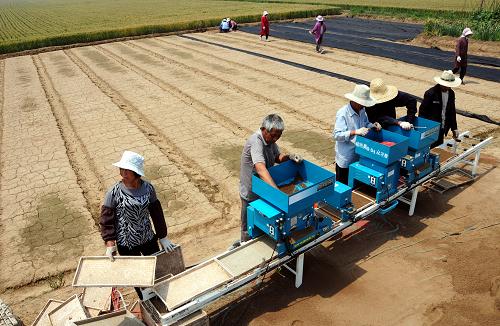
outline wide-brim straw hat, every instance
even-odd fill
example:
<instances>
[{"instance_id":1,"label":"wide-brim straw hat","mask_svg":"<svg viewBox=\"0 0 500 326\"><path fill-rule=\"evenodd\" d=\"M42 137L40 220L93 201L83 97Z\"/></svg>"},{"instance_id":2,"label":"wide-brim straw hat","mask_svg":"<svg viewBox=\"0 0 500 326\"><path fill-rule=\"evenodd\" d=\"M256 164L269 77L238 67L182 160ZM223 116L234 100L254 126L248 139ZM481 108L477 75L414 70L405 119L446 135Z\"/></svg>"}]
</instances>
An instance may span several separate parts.
<instances>
[{"instance_id":1,"label":"wide-brim straw hat","mask_svg":"<svg viewBox=\"0 0 500 326\"><path fill-rule=\"evenodd\" d=\"M375 99L377 103L383 103L389 101L393 99L397 96L398 92L398 88L392 85L388 85L380 78L375 78L370 83L370 95Z\"/></svg>"},{"instance_id":2,"label":"wide-brim straw hat","mask_svg":"<svg viewBox=\"0 0 500 326\"><path fill-rule=\"evenodd\" d=\"M121 158L119 162L113 163L113 167L114 166L124 169L130 170L135 172L141 176L144 176L144 157L134 152L130 151L124 151Z\"/></svg>"},{"instance_id":3,"label":"wide-brim straw hat","mask_svg":"<svg viewBox=\"0 0 500 326\"><path fill-rule=\"evenodd\" d=\"M268 11L264 11L263 14L263 16L265 16L269 14Z\"/></svg>"},{"instance_id":4,"label":"wide-brim straw hat","mask_svg":"<svg viewBox=\"0 0 500 326\"><path fill-rule=\"evenodd\" d=\"M456 87L460 85L462 81L460 78L455 76L451 70L444 70L440 76L435 76L434 79L438 84L448 87Z\"/></svg>"},{"instance_id":5,"label":"wide-brim straw hat","mask_svg":"<svg viewBox=\"0 0 500 326\"><path fill-rule=\"evenodd\" d=\"M370 107L375 105L376 104L376 100L370 96L370 89L368 86L364 85L358 84L351 93L346 93L345 96L348 99L365 107Z\"/></svg>"},{"instance_id":6,"label":"wide-brim straw hat","mask_svg":"<svg viewBox=\"0 0 500 326\"><path fill-rule=\"evenodd\" d=\"M323 16L319 15L316 17L316 21L320 22L324 21L324 20Z\"/></svg>"}]
</instances>

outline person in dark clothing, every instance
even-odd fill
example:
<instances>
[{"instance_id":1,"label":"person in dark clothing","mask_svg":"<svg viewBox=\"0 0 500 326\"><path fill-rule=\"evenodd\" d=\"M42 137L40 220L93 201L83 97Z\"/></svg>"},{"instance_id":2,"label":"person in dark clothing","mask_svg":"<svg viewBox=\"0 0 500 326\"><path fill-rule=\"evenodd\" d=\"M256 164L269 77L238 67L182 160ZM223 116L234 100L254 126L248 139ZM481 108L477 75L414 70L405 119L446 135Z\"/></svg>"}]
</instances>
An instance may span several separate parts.
<instances>
[{"instance_id":1,"label":"person in dark clothing","mask_svg":"<svg viewBox=\"0 0 500 326\"><path fill-rule=\"evenodd\" d=\"M465 28L462 33L462 34L457 40L455 50L455 62L453 70L452 70L455 75L460 69L460 77L462 81L462 84L464 84L464 78L466 73L467 67L468 38L473 34L470 28Z\"/></svg>"},{"instance_id":2,"label":"person in dark clothing","mask_svg":"<svg viewBox=\"0 0 500 326\"><path fill-rule=\"evenodd\" d=\"M382 79L376 78L371 81L370 86L370 95L378 102L374 106L366 108L366 112L371 123L379 122L384 129L391 125L398 125L403 129L408 130L412 128L416 113L417 113L417 102L415 97L407 93L400 91L394 86L390 85L386 85ZM407 107L407 112L406 121L401 121L396 119L396 107Z\"/></svg>"},{"instance_id":3,"label":"person in dark clothing","mask_svg":"<svg viewBox=\"0 0 500 326\"><path fill-rule=\"evenodd\" d=\"M461 83L461 79L457 77L449 70L445 71L439 76L433 77L437 84L425 92L424 97L419 109L419 117L435 121L441 123L441 126L438 140L430 146L435 147L441 145L444 140L444 136L447 135L449 130L452 130L453 138L457 139L459 134L457 126L455 102L455 92L450 88L459 86Z\"/></svg>"}]
</instances>

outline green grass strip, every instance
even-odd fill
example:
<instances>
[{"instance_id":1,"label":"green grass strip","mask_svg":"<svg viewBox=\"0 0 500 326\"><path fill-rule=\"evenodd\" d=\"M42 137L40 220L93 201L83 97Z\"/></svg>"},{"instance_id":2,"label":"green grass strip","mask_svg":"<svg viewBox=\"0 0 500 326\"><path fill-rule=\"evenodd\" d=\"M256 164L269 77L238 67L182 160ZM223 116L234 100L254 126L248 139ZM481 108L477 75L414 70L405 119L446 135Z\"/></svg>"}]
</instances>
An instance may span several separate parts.
<instances>
[{"instance_id":1,"label":"green grass strip","mask_svg":"<svg viewBox=\"0 0 500 326\"><path fill-rule=\"evenodd\" d=\"M0 45L0 54L14 53L22 51L54 46L61 46L79 43L87 43L91 42L146 35L164 33L178 32L188 30L202 30L217 26L221 23L219 18L177 23L158 25L151 25L120 29L106 30L94 32L75 33L64 35L31 39L14 42L5 42ZM341 13L340 7L330 7L328 8L320 8L312 10L306 10L276 13L272 15L272 20L284 20L289 19L314 17L318 15L337 15ZM257 15L244 15L232 18L239 23L246 23L259 22L261 18L261 14Z\"/></svg>"}]
</instances>

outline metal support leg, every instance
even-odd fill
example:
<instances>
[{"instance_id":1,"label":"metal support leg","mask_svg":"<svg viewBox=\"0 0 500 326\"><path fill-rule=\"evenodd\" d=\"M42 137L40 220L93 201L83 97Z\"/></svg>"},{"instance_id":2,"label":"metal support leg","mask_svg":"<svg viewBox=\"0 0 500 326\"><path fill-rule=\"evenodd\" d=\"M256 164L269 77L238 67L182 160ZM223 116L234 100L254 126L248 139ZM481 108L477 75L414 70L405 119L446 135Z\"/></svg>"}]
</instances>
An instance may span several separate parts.
<instances>
[{"instance_id":1,"label":"metal support leg","mask_svg":"<svg viewBox=\"0 0 500 326\"><path fill-rule=\"evenodd\" d=\"M282 265L288 270L295 275L295 287L297 288L301 286L303 278L303 272L304 256L304 252L297 257L296 262L296 266L295 271L286 264Z\"/></svg>"},{"instance_id":2,"label":"metal support leg","mask_svg":"<svg viewBox=\"0 0 500 326\"><path fill-rule=\"evenodd\" d=\"M409 213L408 214L409 216L413 216L416 204L416 202L420 186L416 186L412 191L412 195L410 203Z\"/></svg>"},{"instance_id":3,"label":"metal support leg","mask_svg":"<svg viewBox=\"0 0 500 326\"><path fill-rule=\"evenodd\" d=\"M473 177L476 176L477 167L479 163L480 155L481 150L478 150L475 155L475 159L474 160L472 170L472 175Z\"/></svg>"},{"instance_id":4,"label":"metal support leg","mask_svg":"<svg viewBox=\"0 0 500 326\"><path fill-rule=\"evenodd\" d=\"M301 286L303 279L303 271L304 257L304 253L303 253L299 255L296 262L296 272L295 287L298 288Z\"/></svg>"}]
</instances>

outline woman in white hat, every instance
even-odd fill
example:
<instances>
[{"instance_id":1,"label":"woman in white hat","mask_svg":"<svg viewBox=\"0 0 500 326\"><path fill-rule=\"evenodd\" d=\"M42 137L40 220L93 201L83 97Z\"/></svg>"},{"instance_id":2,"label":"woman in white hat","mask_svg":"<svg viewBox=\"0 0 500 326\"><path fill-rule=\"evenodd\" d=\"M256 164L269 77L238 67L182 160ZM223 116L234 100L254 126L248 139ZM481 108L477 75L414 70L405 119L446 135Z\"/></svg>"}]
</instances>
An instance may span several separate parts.
<instances>
[{"instance_id":1,"label":"woman in white hat","mask_svg":"<svg viewBox=\"0 0 500 326\"><path fill-rule=\"evenodd\" d=\"M262 16L261 19L261 23L260 38L262 41L262 36L266 35L265 36L265 40L268 41L269 34L270 30L270 26L268 18L268 14L269 15L267 11L264 11Z\"/></svg>"},{"instance_id":2,"label":"woman in white hat","mask_svg":"<svg viewBox=\"0 0 500 326\"><path fill-rule=\"evenodd\" d=\"M473 33L470 28L466 27L463 31L461 35L457 40L455 50L455 62L453 70L452 69L453 73L457 73L460 69L460 77L463 84L467 68L467 61L468 43L468 39Z\"/></svg>"},{"instance_id":3,"label":"woman in white hat","mask_svg":"<svg viewBox=\"0 0 500 326\"><path fill-rule=\"evenodd\" d=\"M335 140L336 180L347 185L348 181L349 164L358 161L359 157L355 152L355 139L357 135L365 136L371 128L375 128L377 131L381 130L381 126L378 122L373 124L369 122L367 115L365 111L365 107L371 107L377 103L370 95L370 90L368 86L364 85L356 85L353 92L345 94L345 97L351 101L343 107L337 112L333 135Z\"/></svg>"},{"instance_id":4,"label":"woman in white hat","mask_svg":"<svg viewBox=\"0 0 500 326\"><path fill-rule=\"evenodd\" d=\"M459 134L457 126L455 102L455 92L450 88L459 86L461 83L461 79L455 76L451 70L444 70L440 76L435 76L434 79L437 83L436 85L426 91L422 102L419 109L419 117L435 121L441 123L441 127L438 140L430 147L435 147L443 143L444 136L447 135L449 130L452 130L453 138L456 140Z\"/></svg>"},{"instance_id":5,"label":"woman in white hat","mask_svg":"<svg viewBox=\"0 0 500 326\"><path fill-rule=\"evenodd\" d=\"M167 237L167 228L161 204L157 197L153 185L140 177L144 176L144 158L139 154L129 151L124 151L120 161L112 164L118 168L122 180L116 183L106 194L101 211L100 224L101 235L106 245L106 255L112 260L117 251L120 255L129 256L150 255L159 251L157 239L166 251L174 250L174 246ZM153 222L156 234L153 231L150 221L150 217Z\"/></svg>"},{"instance_id":6,"label":"woman in white hat","mask_svg":"<svg viewBox=\"0 0 500 326\"><path fill-rule=\"evenodd\" d=\"M316 22L314 26L309 32L311 34L315 37L316 49L317 52L320 53L319 52L323 53L323 50L321 49L322 39L323 41L323 36L326 32L326 26L324 23L324 18L320 15L319 14L316 18Z\"/></svg>"}]
</instances>

